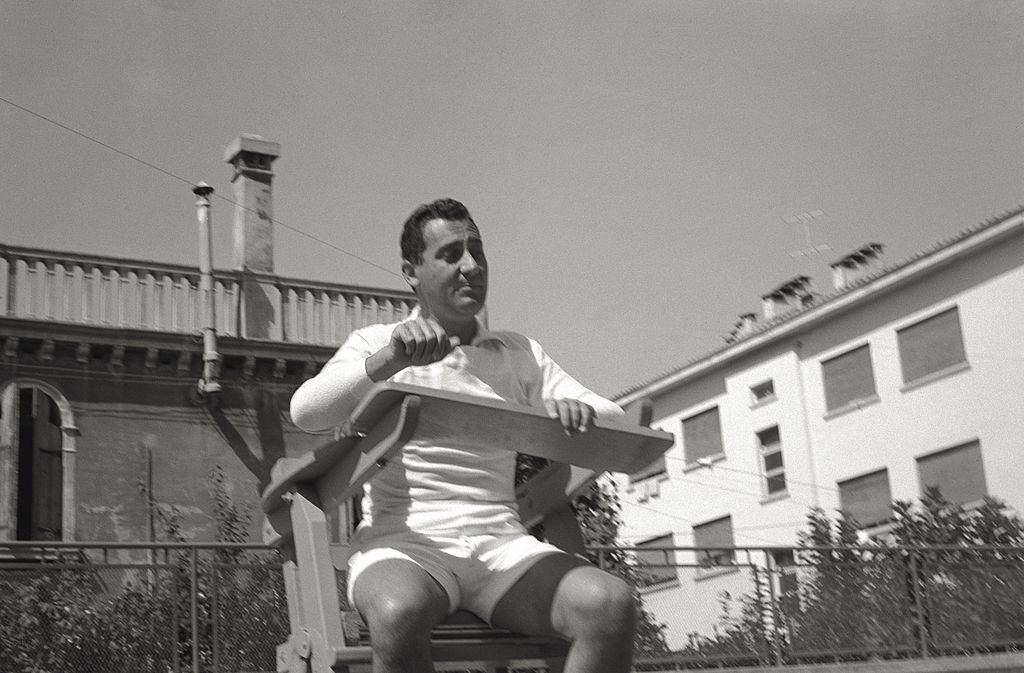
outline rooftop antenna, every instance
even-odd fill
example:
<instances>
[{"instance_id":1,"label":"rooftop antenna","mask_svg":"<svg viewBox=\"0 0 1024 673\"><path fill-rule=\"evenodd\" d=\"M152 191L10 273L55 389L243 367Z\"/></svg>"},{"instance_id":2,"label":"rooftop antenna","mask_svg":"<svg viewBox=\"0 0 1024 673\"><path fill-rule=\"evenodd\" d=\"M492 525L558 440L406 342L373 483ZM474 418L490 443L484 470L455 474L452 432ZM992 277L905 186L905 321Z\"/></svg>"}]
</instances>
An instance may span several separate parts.
<instances>
[{"instance_id":1,"label":"rooftop antenna","mask_svg":"<svg viewBox=\"0 0 1024 673\"><path fill-rule=\"evenodd\" d=\"M821 254L832 249L829 245L825 244L815 245L811 243L810 225L814 220L826 216L825 212L821 210L816 210L805 212L783 218L784 222L792 225L801 224L804 230L806 247L802 249L789 252L791 257L795 258L800 257L809 257Z\"/></svg>"}]
</instances>

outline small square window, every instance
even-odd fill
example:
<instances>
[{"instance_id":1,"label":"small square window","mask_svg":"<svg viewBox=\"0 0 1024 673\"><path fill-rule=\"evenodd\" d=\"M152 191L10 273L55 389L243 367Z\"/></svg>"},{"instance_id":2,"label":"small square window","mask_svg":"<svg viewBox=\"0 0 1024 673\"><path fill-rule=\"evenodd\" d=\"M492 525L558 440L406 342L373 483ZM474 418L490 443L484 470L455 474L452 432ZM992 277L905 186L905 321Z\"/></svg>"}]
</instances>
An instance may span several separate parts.
<instances>
[{"instance_id":1,"label":"small square window","mask_svg":"<svg viewBox=\"0 0 1024 673\"><path fill-rule=\"evenodd\" d=\"M761 404L775 399L775 394L774 383L772 379L768 380L751 387L751 395L754 404Z\"/></svg>"}]
</instances>

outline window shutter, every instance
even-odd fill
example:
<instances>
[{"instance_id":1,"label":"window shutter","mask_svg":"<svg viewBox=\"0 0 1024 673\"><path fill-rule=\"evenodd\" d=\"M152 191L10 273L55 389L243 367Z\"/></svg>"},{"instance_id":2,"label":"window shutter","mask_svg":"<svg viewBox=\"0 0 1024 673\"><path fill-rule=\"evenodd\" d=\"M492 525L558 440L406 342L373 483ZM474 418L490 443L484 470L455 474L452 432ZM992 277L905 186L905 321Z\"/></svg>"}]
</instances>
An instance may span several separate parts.
<instances>
[{"instance_id":1,"label":"window shutter","mask_svg":"<svg viewBox=\"0 0 1024 673\"><path fill-rule=\"evenodd\" d=\"M875 394L875 383L873 375L869 346L867 344L822 362L822 373L824 382L826 406L829 411L843 407L857 400L870 397Z\"/></svg>"},{"instance_id":2,"label":"window shutter","mask_svg":"<svg viewBox=\"0 0 1024 673\"><path fill-rule=\"evenodd\" d=\"M891 493L887 470L884 469L873 473L838 483L841 509L850 518L856 521L859 525L867 527L888 521L891 517Z\"/></svg>"},{"instance_id":3,"label":"window shutter","mask_svg":"<svg viewBox=\"0 0 1024 673\"><path fill-rule=\"evenodd\" d=\"M945 498L952 503L961 504L981 500L987 493L980 443L976 440L962 445L917 459L922 492L926 487L937 486Z\"/></svg>"},{"instance_id":4,"label":"window shutter","mask_svg":"<svg viewBox=\"0 0 1024 673\"><path fill-rule=\"evenodd\" d=\"M955 307L898 331L897 335L904 383L910 383L926 376L966 361L958 309Z\"/></svg>"},{"instance_id":5,"label":"window shutter","mask_svg":"<svg viewBox=\"0 0 1024 673\"><path fill-rule=\"evenodd\" d=\"M670 549L674 546L673 536L669 534L654 538L638 543L638 547L647 549L637 551L637 560L642 572L644 584L649 586L663 582L677 580L675 551ZM671 567L664 567L666 563ZM666 548L671 550L661 551Z\"/></svg>"},{"instance_id":6,"label":"window shutter","mask_svg":"<svg viewBox=\"0 0 1024 673\"><path fill-rule=\"evenodd\" d=\"M689 464L695 463L698 459L721 454L723 449L719 411L717 406L683 420L683 444L685 461Z\"/></svg>"},{"instance_id":7,"label":"window shutter","mask_svg":"<svg viewBox=\"0 0 1024 673\"><path fill-rule=\"evenodd\" d=\"M698 525L693 527L694 539L694 547L707 549L698 553L698 562L709 565L724 565L732 561L732 550L714 549L718 547L732 547L734 543L731 515L713 521Z\"/></svg>"}]
</instances>

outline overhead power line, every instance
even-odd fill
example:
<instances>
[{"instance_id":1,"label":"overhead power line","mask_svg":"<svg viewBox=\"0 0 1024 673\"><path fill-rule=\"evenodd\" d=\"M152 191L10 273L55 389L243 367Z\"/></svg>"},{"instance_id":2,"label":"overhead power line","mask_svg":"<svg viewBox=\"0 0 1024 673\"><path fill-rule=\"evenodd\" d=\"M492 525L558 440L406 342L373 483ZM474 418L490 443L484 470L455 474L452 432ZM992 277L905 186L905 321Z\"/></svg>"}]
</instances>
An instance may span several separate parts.
<instances>
[{"instance_id":1,"label":"overhead power line","mask_svg":"<svg viewBox=\"0 0 1024 673\"><path fill-rule=\"evenodd\" d=\"M17 103L7 98L0 96L0 101L39 119L140 164L194 188L195 183L175 173L107 143L65 124ZM403 277L390 269L333 244L307 232L271 217L271 222L325 246L399 278ZM214 193L216 198L249 212L256 214L257 210L238 203L222 195Z\"/></svg>"}]
</instances>

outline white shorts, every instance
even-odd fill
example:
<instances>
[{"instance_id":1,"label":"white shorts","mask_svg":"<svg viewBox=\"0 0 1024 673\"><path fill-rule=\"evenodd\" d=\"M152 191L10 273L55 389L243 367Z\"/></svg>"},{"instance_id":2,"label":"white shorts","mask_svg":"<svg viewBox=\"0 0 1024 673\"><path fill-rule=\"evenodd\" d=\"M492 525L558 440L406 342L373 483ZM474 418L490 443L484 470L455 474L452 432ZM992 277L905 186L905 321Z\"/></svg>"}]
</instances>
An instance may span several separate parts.
<instances>
[{"instance_id":1,"label":"white shorts","mask_svg":"<svg viewBox=\"0 0 1024 673\"><path fill-rule=\"evenodd\" d=\"M406 559L422 567L438 582L448 595L450 612L465 608L488 622L496 604L536 561L545 555L565 553L556 547L538 540L521 529L516 532L481 535L440 535L432 533L428 536L408 529L387 534L367 536L356 544L348 562L347 592L349 603L353 605L353 586L362 572L375 563L389 559Z\"/></svg>"}]
</instances>

